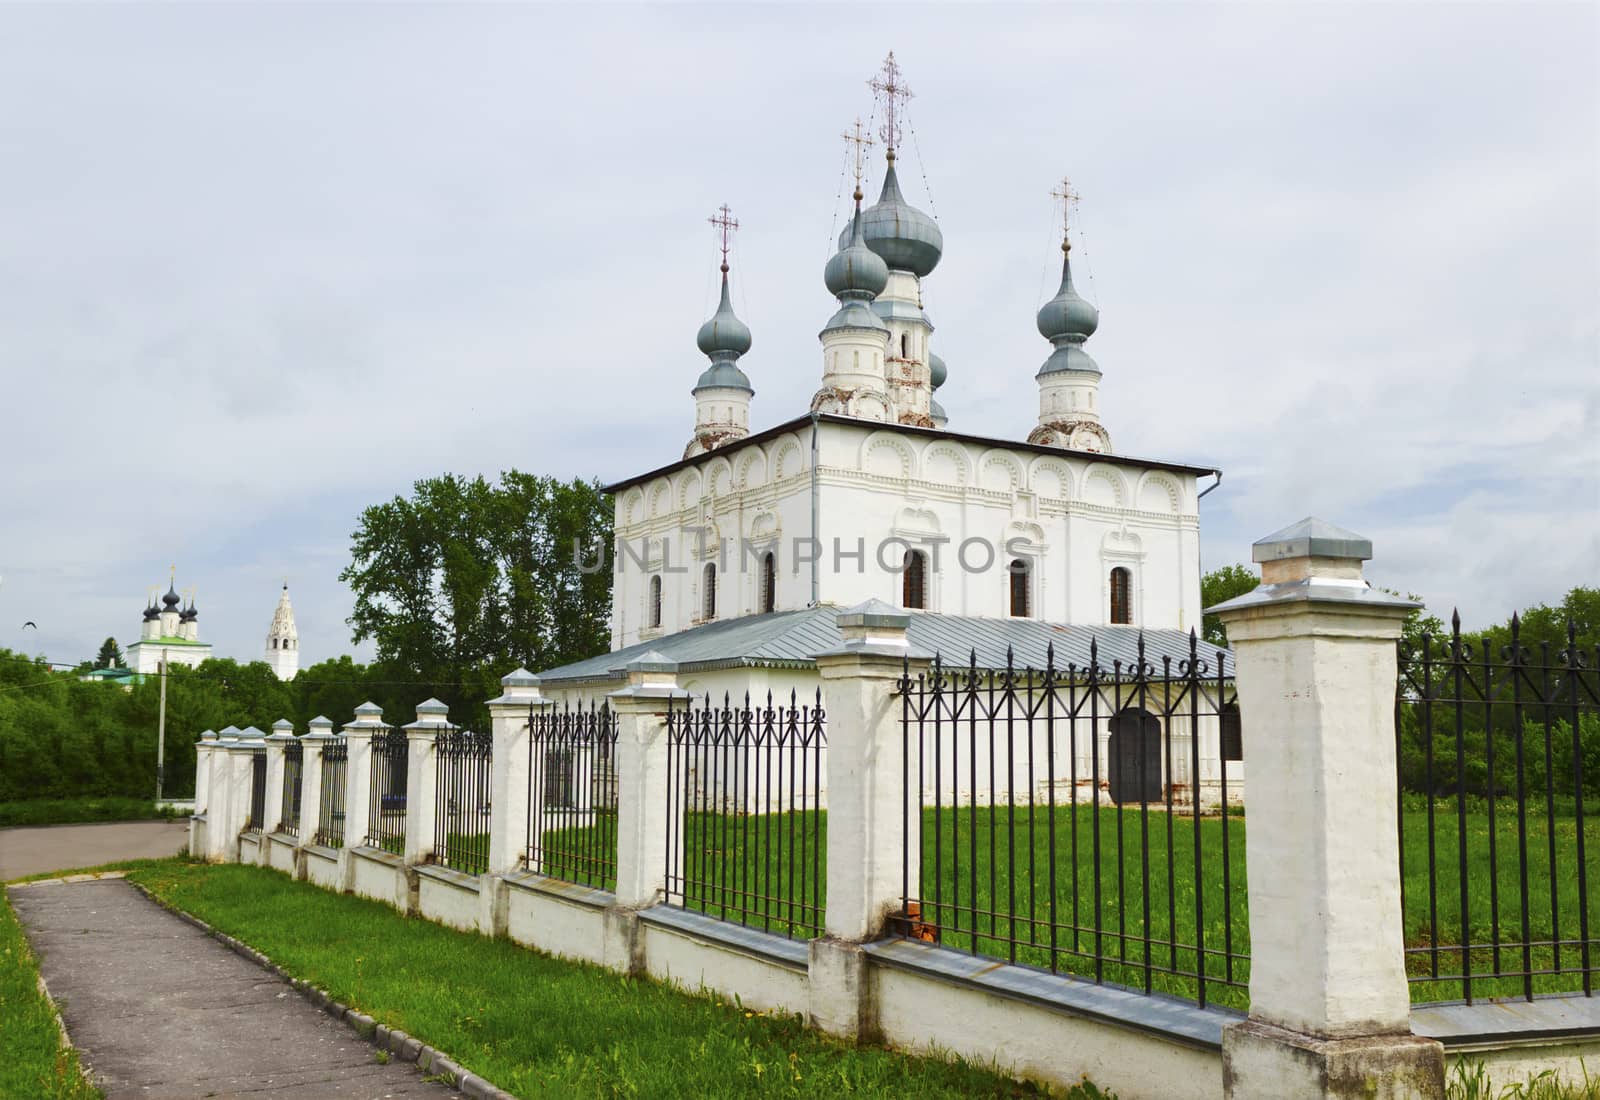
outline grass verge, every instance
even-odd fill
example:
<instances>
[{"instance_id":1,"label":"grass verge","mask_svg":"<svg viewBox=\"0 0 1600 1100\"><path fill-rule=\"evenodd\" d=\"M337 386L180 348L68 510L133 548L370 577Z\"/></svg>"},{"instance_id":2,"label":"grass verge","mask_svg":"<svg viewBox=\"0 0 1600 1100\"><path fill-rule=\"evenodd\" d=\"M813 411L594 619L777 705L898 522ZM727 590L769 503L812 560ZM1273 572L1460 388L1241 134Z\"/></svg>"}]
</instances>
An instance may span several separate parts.
<instances>
[{"instance_id":1,"label":"grass verge","mask_svg":"<svg viewBox=\"0 0 1600 1100\"><path fill-rule=\"evenodd\" d=\"M157 807L152 800L122 797L86 797L66 799L43 799L0 803L0 828L24 826L187 818L189 811Z\"/></svg>"},{"instance_id":2,"label":"grass verge","mask_svg":"<svg viewBox=\"0 0 1600 1100\"><path fill-rule=\"evenodd\" d=\"M38 986L38 966L9 902L0 889L0 1097L35 1098L39 1100L92 1100L103 1094L85 1080L80 1071L77 1053L72 1048L63 1046L55 1010Z\"/></svg>"},{"instance_id":3,"label":"grass verge","mask_svg":"<svg viewBox=\"0 0 1600 1100\"><path fill-rule=\"evenodd\" d=\"M330 893L262 868L168 862L143 866L128 875L162 899L266 953L284 969L379 1020L448 1053L475 1073L522 1097L768 1097L999 1097L1046 1096L1047 1089L1007 1079L984 1066L837 1043L806 1029L798 1018L754 1012L732 999L686 993L651 981L626 978L598 968L549 958L506 941L459 933L423 920L405 918L380 903ZM1086 1085L1070 1093L1071 1100L1092 1100L1106 1095Z\"/></svg>"}]
</instances>

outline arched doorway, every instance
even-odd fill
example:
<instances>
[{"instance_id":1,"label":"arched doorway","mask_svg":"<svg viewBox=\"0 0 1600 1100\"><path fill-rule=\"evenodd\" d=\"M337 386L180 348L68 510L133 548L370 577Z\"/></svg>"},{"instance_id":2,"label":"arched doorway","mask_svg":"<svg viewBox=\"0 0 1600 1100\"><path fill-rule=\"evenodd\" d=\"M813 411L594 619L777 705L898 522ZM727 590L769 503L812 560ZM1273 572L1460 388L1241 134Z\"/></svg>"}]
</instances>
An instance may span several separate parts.
<instances>
[{"instance_id":1,"label":"arched doorway","mask_svg":"<svg viewBox=\"0 0 1600 1100\"><path fill-rule=\"evenodd\" d=\"M1160 802L1164 796L1161 751L1161 726L1158 717L1140 708L1126 708L1111 718L1108 751L1108 778L1112 800L1118 804Z\"/></svg>"}]
</instances>

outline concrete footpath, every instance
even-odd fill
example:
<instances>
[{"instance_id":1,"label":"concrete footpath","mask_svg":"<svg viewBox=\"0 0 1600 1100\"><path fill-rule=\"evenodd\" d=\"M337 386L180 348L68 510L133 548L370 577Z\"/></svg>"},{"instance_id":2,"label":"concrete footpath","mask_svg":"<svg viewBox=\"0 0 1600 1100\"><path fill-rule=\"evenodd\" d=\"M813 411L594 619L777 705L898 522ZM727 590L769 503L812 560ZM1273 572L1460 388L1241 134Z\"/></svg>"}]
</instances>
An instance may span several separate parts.
<instances>
[{"instance_id":1,"label":"concrete footpath","mask_svg":"<svg viewBox=\"0 0 1600 1100\"><path fill-rule=\"evenodd\" d=\"M188 820L155 820L148 821L6 828L0 830L0 881L47 872L77 869L133 859L172 857L187 843Z\"/></svg>"},{"instance_id":2,"label":"concrete footpath","mask_svg":"<svg viewBox=\"0 0 1600 1100\"><path fill-rule=\"evenodd\" d=\"M186 1100L202 1098L305 1098L459 1097L456 1091L425 1079L414 1063L378 1064L375 1049L347 1026L317 1009L282 981L154 903L119 878L90 881L13 887L7 892L41 963L43 978L61 1010L72 1042L109 1100Z\"/></svg>"}]
</instances>

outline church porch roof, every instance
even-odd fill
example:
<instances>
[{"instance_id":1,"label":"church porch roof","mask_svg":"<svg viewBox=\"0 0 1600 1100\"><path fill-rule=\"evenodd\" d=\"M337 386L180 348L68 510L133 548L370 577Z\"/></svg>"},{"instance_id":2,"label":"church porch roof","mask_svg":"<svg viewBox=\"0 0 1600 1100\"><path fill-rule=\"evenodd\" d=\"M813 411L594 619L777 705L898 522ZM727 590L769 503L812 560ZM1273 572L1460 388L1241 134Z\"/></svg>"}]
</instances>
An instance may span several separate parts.
<instances>
[{"instance_id":1,"label":"church porch roof","mask_svg":"<svg viewBox=\"0 0 1600 1100\"><path fill-rule=\"evenodd\" d=\"M975 654L980 669L1004 668L1009 647L1015 667L1042 669L1052 645L1057 670L1089 664L1091 638L1096 642L1101 668L1137 660L1139 636L1143 633L1146 660L1160 669L1164 656L1176 663L1189 657L1190 636L1188 631L1117 626L1076 626L1029 619L1004 619L911 612L907 635L914 655L940 655L947 666L966 666ZM705 624L537 674L545 688L580 682L624 682L628 663L654 650L676 664L682 673L739 667L805 669L814 667L814 654L840 646L844 640L835 622L848 608L825 606L752 615ZM1215 669L1219 648L1203 641L1198 643L1199 655Z\"/></svg>"}]
</instances>

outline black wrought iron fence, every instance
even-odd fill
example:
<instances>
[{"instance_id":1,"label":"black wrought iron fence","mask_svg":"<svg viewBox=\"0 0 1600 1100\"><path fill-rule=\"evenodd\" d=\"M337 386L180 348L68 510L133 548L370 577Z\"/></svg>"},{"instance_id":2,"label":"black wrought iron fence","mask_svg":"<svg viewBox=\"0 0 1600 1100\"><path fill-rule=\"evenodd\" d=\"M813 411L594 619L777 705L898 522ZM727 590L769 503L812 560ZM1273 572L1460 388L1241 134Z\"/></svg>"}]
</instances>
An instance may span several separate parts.
<instances>
[{"instance_id":1,"label":"black wrought iron fence","mask_svg":"<svg viewBox=\"0 0 1600 1100\"><path fill-rule=\"evenodd\" d=\"M399 855L404 852L407 788L408 744L404 731L397 728L386 728L371 735L369 807L365 844Z\"/></svg>"},{"instance_id":2,"label":"black wrought iron fence","mask_svg":"<svg viewBox=\"0 0 1600 1100\"><path fill-rule=\"evenodd\" d=\"M1116 641L1122 655L1108 660L1091 640L1087 663L1058 665L1052 646L1042 668L1017 668L1009 651L1004 669L979 668L975 654L954 670L937 658L929 671L903 678L905 867L903 912L894 925L899 934L978 955L1241 1010L1248 1002L1248 939L1243 822L1238 815L1238 714L1228 654L1189 635L1183 643L1163 638L1164 653L1148 652L1143 633Z\"/></svg>"},{"instance_id":3,"label":"black wrought iron fence","mask_svg":"<svg viewBox=\"0 0 1600 1100\"><path fill-rule=\"evenodd\" d=\"M287 835L299 836L302 799L303 773L303 744L297 739L284 746L284 767L282 783L282 798L278 831Z\"/></svg>"},{"instance_id":4,"label":"black wrought iron fence","mask_svg":"<svg viewBox=\"0 0 1600 1100\"><path fill-rule=\"evenodd\" d=\"M260 832L263 828L267 782L266 751L264 747L249 750L251 759L251 790L250 803L245 826L245 832Z\"/></svg>"},{"instance_id":5,"label":"black wrought iron fence","mask_svg":"<svg viewBox=\"0 0 1600 1100\"><path fill-rule=\"evenodd\" d=\"M336 848L344 846L347 765L348 759L348 742L343 735L323 742L320 767L320 795L314 840L317 844Z\"/></svg>"},{"instance_id":6,"label":"black wrought iron fence","mask_svg":"<svg viewBox=\"0 0 1600 1100\"><path fill-rule=\"evenodd\" d=\"M668 714L667 902L725 920L802 940L822 935L825 910L826 860L825 780L826 722L819 689L814 703L801 705L793 692L787 706L775 706L769 693L765 705L733 704L726 696L721 707L706 699L676 705Z\"/></svg>"},{"instance_id":7,"label":"black wrought iron fence","mask_svg":"<svg viewBox=\"0 0 1600 1100\"><path fill-rule=\"evenodd\" d=\"M441 865L475 875L482 875L488 868L491 813L491 763L493 739L490 733L453 728L438 736L436 743L435 823L433 860Z\"/></svg>"},{"instance_id":8,"label":"black wrought iron fence","mask_svg":"<svg viewBox=\"0 0 1600 1100\"><path fill-rule=\"evenodd\" d=\"M1600 646L1580 646L1575 625L1568 622L1564 637L1528 639L1520 619L1513 616L1508 637L1462 635L1458 613L1447 637L1424 636L1414 649L1401 644L1395 721L1400 784L1399 829L1407 967L1415 1000L1432 1001L1568 993L1594 994L1600 958L1600 890L1593 881L1600 840Z\"/></svg>"},{"instance_id":9,"label":"black wrought iron fence","mask_svg":"<svg viewBox=\"0 0 1600 1100\"><path fill-rule=\"evenodd\" d=\"M606 704L591 700L585 705L568 703L541 711L529 708L528 812L526 866L531 870L563 880L602 889L616 888L618 792L616 763L617 717Z\"/></svg>"}]
</instances>

